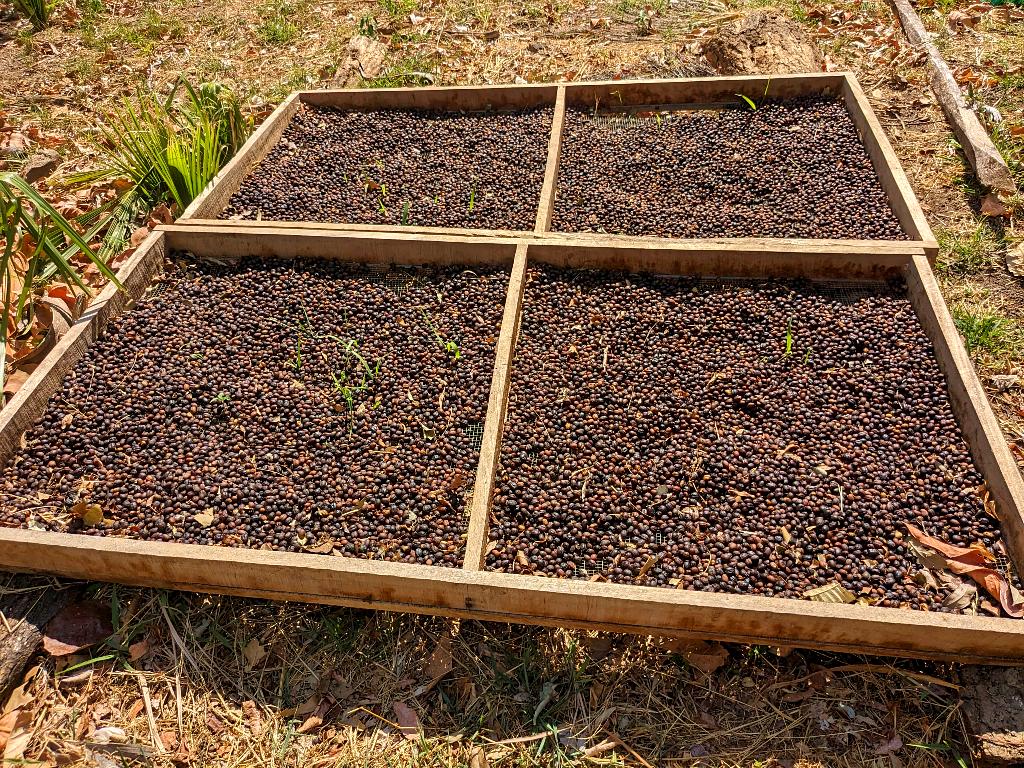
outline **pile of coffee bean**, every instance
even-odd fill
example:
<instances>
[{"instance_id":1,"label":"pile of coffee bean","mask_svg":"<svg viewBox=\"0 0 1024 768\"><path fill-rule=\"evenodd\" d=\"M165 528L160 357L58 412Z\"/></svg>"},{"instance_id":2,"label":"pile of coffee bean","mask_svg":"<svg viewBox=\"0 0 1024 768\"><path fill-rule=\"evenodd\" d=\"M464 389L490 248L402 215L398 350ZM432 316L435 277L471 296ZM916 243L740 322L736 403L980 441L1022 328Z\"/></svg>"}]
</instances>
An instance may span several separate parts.
<instances>
[{"instance_id":1,"label":"pile of coffee bean","mask_svg":"<svg viewBox=\"0 0 1024 768\"><path fill-rule=\"evenodd\" d=\"M931 347L900 284L787 281L701 280L530 267L494 504L488 567L493 570L721 592L801 598L808 590L836 582L870 604L940 610L943 596L913 582L919 566L908 545L907 522L951 544L995 546L1001 533L975 493L984 480L971 461Z\"/></svg>"},{"instance_id":2,"label":"pile of coffee bean","mask_svg":"<svg viewBox=\"0 0 1024 768\"><path fill-rule=\"evenodd\" d=\"M348 111L306 105L292 120L279 142L243 181L220 218L523 230L533 230L545 171L553 108L547 107L515 112L469 113L398 110Z\"/></svg>"},{"instance_id":3,"label":"pile of coffee bean","mask_svg":"<svg viewBox=\"0 0 1024 768\"><path fill-rule=\"evenodd\" d=\"M237 265L183 264L108 329L67 376L39 424L28 433L27 445L0 474L0 524L161 541L312 552L460 567L467 529L466 502L473 485L508 277L507 269L418 268L387 271L335 262L245 260Z\"/></svg>"},{"instance_id":4,"label":"pile of coffee bean","mask_svg":"<svg viewBox=\"0 0 1024 768\"><path fill-rule=\"evenodd\" d=\"M854 123L842 103L828 98L814 97L719 109L594 114L593 110L570 108L566 115L553 224L554 230L687 238L738 237L780 237L843 239L907 239L882 189Z\"/></svg>"}]
</instances>

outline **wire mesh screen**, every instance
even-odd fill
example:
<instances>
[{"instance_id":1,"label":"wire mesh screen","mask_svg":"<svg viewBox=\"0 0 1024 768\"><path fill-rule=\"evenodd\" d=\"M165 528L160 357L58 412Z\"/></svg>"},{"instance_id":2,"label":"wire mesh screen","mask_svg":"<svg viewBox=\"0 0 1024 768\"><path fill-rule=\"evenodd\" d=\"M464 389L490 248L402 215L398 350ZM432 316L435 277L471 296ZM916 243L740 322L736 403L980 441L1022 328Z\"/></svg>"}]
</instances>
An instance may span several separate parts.
<instances>
[{"instance_id":1,"label":"wire mesh screen","mask_svg":"<svg viewBox=\"0 0 1024 768\"><path fill-rule=\"evenodd\" d=\"M475 423L467 425L463 428L463 432L469 440L471 445L474 450L480 450L482 443L483 429L483 425L479 423Z\"/></svg>"},{"instance_id":2,"label":"wire mesh screen","mask_svg":"<svg viewBox=\"0 0 1024 768\"><path fill-rule=\"evenodd\" d=\"M889 289L889 284L882 281L842 280L808 280L804 283L815 292L836 301L850 303L874 296ZM764 281L752 278L700 277L695 284L703 290L743 289L760 290L764 288Z\"/></svg>"},{"instance_id":3,"label":"wire mesh screen","mask_svg":"<svg viewBox=\"0 0 1024 768\"><path fill-rule=\"evenodd\" d=\"M400 295L406 292L415 281L415 277L408 273L385 264L372 264L367 267L366 274L366 280L372 284L382 285Z\"/></svg>"}]
</instances>

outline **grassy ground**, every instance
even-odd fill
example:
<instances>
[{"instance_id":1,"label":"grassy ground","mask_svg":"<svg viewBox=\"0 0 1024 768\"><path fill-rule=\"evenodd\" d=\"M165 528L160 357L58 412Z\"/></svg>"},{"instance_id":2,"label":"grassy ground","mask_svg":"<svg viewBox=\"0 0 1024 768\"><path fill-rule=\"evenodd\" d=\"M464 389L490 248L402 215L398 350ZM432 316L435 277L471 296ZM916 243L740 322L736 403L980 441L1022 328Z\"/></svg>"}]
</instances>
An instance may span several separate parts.
<instances>
[{"instance_id":1,"label":"grassy ground","mask_svg":"<svg viewBox=\"0 0 1024 768\"><path fill-rule=\"evenodd\" d=\"M117 765L140 753L157 765L389 766L804 765L938 766L971 764L953 668L747 647L696 646L555 630L500 626L95 586L92 595L112 607L117 634L111 643L72 660L86 665L66 672L46 659L25 690L29 764L84 764L92 753ZM385 67L365 85L476 83L704 73L699 40L759 0L521 0L379 0L372 2L291 2L109 3L83 0L59 8L54 26L34 35L14 21L0 24L0 104L6 124L57 148L65 160L61 175L90 164L89 138L96 121L137 87L164 88L178 73L233 84L257 110L299 87L327 86L349 77L347 43L357 31L374 35L388 47ZM1024 389L991 378L1022 373L1022 283L1005 270L1005 254L1024 239L1017 219L980 216L981 197L928 89L927 69L905 45L884 3L850 2L810 7L793 1L781 7L815 34L832 67L856 71L918 194L941 243L940 281L1018 458L1024 460ZM955 70L979 101L1002 112L995 137L1024 185L1024 73L1018 52L1024 44L1024 20L972 11L969 3L944 0L920 11ZM127 741L86 752L86 743L114 735ZM56 197L75 195L55 184L47 189ZM401 730L419 724L423 731L408 739ZM1009 201L1013 216L1021 216L1020 201Z\"/></svg>"}]
</instances>

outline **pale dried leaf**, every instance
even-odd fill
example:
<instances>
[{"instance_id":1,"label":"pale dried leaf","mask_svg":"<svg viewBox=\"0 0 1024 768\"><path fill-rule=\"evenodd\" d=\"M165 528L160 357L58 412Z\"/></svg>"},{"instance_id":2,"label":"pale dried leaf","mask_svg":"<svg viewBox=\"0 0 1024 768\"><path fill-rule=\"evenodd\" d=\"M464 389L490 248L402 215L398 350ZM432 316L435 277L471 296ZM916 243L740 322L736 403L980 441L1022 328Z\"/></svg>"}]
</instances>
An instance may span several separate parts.
<instances>
[{"instance_id":1,"label":"pale dried leaf","mask_svg":"<svg viewBox=\"0 0 1024 768\"><path fill-rule=\"evenodd\" d=\"M880 755L889 755L897 751L903 747L903 742L901 737L897 734L891 738L876 747L873 754Z\"/></svg>"},{"instance_id":2,"label":"pale dried leaf","mask_svg":"<svg viewBox=\"0 0 1024 768\"><path fill-rule=\"evenodd\" d=\"M852 603L856 601L856 596L851 592L837 582L832 582L823 586L808 590L803 593L804 597L816 602L839 603Z\"/></svg>"},{"instance_id":3,"label":"pale dried leaf","mask_svg":"<svg viewBox=\"0 0 1024 768\"><path fill-rule=\"evenodd\" d=\"M111 726L106 726L96 730L92 735L91 742L98 744L122 744L127 743L128 739L126 732L122 728Z\"/></svg>"},{"instance_id":4,"label":"pale dried leaf","mask_svg":"<svg viewBox=\"0 0 1024 768\"><path fill-rule=\"evenodd\" d=\"M18 710L0 719L0 747L2 747L3 765L16 765L20 764L31 739L33 731L32 727L33 719L32 713L26 710ZM4 721L13 716L9 724Z\"/></svg>"},{"instance_id":5,"label":"pale dried leaf","mask_svg":"<svg viewBox=\"0 0 1024 768\"><path fill-rule=\"evenodd\" d=\"M430 679L435 679L440 678L453 670L453 661L451 647L451 637L445 634L439 641L427 661L425 671Z\"/></svg>"},{"instance_id":6,"label":"pale dried leaf","mask_svg":"<svg viewBox=\"0 0 1024 768\"><path fill-rule=\"evenodd\" d=\"M145 638L135 643L134 643L129 646L129 661L134 662L139 660L148 654L150 650L150 642Z\"/></svg>"},{"instance_id":7,"label":"pale dried leaf","mask_svg":"<svg viewBox=\"0 0 1024 768\"><path fill-rule=\"evenodd\" d=\"M267 652L260 642L257 638L252 638L247 644L243 650L243 656L246 662L247 669L252 669L267 656Z\"/></svg>"},{"instance_id":8,"label":"pale dried leaf","mask_svg":"<svg viewBox=\"0 0 1024 768\"><path fill-rule=\"evenodd\" d=\"M296 733L304 734L319 728L323 723L323 718L314 715L309 717L296 729Z\"/></svg>"}]
</instances>

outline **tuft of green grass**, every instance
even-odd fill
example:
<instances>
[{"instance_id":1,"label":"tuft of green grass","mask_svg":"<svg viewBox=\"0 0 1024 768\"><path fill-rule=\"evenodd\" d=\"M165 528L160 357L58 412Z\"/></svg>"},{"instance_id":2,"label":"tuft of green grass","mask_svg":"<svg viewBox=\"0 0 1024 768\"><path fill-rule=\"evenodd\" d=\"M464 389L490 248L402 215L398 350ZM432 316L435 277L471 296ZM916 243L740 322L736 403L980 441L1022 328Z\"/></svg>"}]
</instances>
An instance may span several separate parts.
<instances>
[{"instance_id":1,"label":"tuft of green grass","mask_svg":"<svg viewBox=\"0 0 1024 768\"><path fill-rule=\"evenodd\" d=\"M360 17L358 24L358 34L368 38L376 38L378 35L378 30L376 22L372 14L367 13Z\"/></svg>"},{"instance_id":2,"label":"tuft of green grass","mask_svg":"<svg viewBox=\"0 0 1024 768\"><path fill-rule=\"evenodd\" d=\"M26 18L30 23L34 31L39 31L46 26L55 7L56 3L49 0L12 0L16 11Z\"/></svg>"},{"instance_id":3,"label":"tuft of green grass","mask_svg":"<svg viewBox=\"0 0 1024 768\"><path fill-rule=\"evenodd\" d=\"M973 274L986 269L997 263L998 259L999 240L985 223L980 223L970 232L956 232L948 230L940 230L937 234L939 253L936 266L940 272L961 276Z\"/></svg>"},{"instance_id":4,"label":"tuft of green grass","mask_svg":"<svg viewBox=\"0 0 1024 768\"><path fill-rule=\"evenodd\" d=\"M972 309L962 305L952 307L952 313L955 325L963 337L968 352L973 358L981 352L985 352L993 358L1000 358L1013 353L1017 347L1018 336L1017 329L1011 320L999 314L979 308Z\"/></svg>"},{"instance_id":5,"label":"tuft of green grass","mask_svg":"<svg viewBox=\"0 0 1024 768\"><path fill-rule=\"evenodd\" d=\"M147 38L151 40L158 40L165 39L180 40L185 37L186 31L183 21L173 16L164 16L154 9L150 8L146 10L140 25L140 31Z\"/></svg>"},{"instance_id":6,"label":"tuft of green grass","mask_svg":"<svg viewBox=\"0 0 1024 768\"><path fill-rule=\"evenodd\" d=\"M363 82L363 86L369 88L386 88L429 85L433 84L435 79L435 64L427 59L419 57L409 57L396 63L380 76Z\"/></svg>"},{"instance_id":7,"label":"tuft of green grass","mask_svg":"<svg viewBox=\"0 0 1024 768\"><path fill-rule=\"evenodd\" d=\"M284 45L291 42L299 35L299 28L292 24L289 18L293 10L290 5L282 4L263 9L266 15L256 28L256 36L268 45Z\"/></svg>"},{"instance_id":8,"label":"tuft of green grass","mask_svg":"<svg viewBox=\"0 0 1024 768\"><path fill-rule=\"evenodd\" d=\"M407 16L417 9L417 0L377 0L382 11L393 18Z\"/></svg>"}]
</instances>

